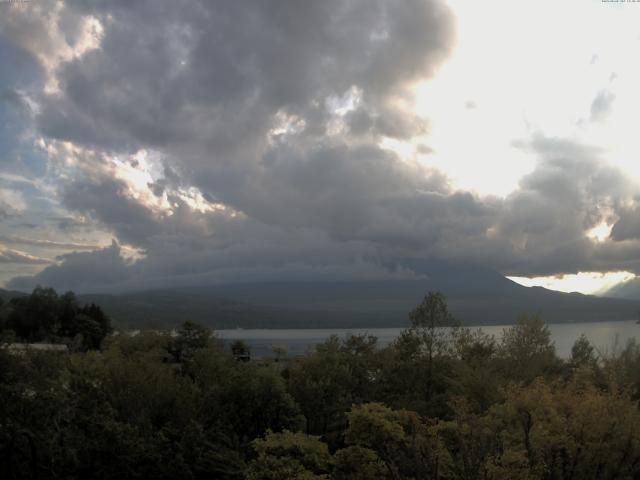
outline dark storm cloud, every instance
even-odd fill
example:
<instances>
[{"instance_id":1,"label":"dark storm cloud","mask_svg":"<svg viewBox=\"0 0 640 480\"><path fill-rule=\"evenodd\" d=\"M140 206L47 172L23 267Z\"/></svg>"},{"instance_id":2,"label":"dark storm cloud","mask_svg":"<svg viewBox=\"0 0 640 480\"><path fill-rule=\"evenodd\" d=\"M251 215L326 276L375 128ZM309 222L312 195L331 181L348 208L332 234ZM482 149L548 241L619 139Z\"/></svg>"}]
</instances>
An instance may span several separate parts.
<instances>
[{"instance_id":1,"label":"dark storm cloud","mask_svg":"<svg viewBox=\"0 0 640 480\"><path fill-rule=\"evenodd\" d=\"M101 18L106 31L100 49L87 53L81 60L65 64L58 77L66 95L45 100L39 122L42 130L52 136L112 148L137 144L166 147L171 143L197 142L203 147L213 146L219 155L236 151L239 140L260 139L272 125L272 116L280 110L303 117L310 131L317 127L320 134L327 113L323 102L332 95L340 97L353 87L359 88L367 108L382 115L397 115L390 96L400 93L398 87L431 74L450 50L453 29L451 13L438 1L374 1L370 0L303 2L293 1L173 2L169 6L147 1L115 5L109 2L77 2L72 9Z\"/></svg>"},{"instance_id":2,"label":"dark storm cloud","mask_svg":"<svg viewBox=\"0 0 640 480\"><path fill-rule=\"evenodd\" d=\"M114 224L119 237L128 238L127 230L152 222L143 243L147 257L130 265L118 259L118 277L106 264L107 278L101 278L100 261L112 262L114 254L87 253L70 263L71 272L66 271L68 259L36 276L10 283L14 289L64 279L66 286L87 261L95 273L93 288L111 289L142 288L267 279L290 279L347 278L370 279L391 276L409 278L420 273L412 258L445 258L487 263L507 274L543 275L593 270L627 269L640 272L640 243L610 241L599 244L585 237L585 231L603 222L623 221L621 206L633 195L634 187L619 171L598 160L594 149L555 139L536 138L530 146L542 156L539 166L521 181L520 188L504 199L475 196L465 192L451 192L441 178L418 175L404 164L399 173L387 169L387 182L364 175L353 191L353 200L345 201L333 196L345 192L336 176L351 184L348 162L336 160L336 170L319 171L273 170L290 176L263 185L264 191L256 191L253 204L265 204L252 215L241 214L234 218L223 212L197 213L184 204L169 218L157 220L148 212L142 216L148 220L132 217L129 224ZM300 191L289 188L291 205L276 202L265 193L299 183ZM553 145L563 153L556 159L548 151ZM358 156L349 151L348 157L358 163ZM96 201L93 208L109 204ZM320 192L327 193L324 205ZM393 165L393 160L386 159L384 164ZM313 211L312 219L303 217Z\"/></svg>"},{"instance_id":3,"label":"dark storm cloud","mask_svg":"<svg viewBox=\"0 0 640 480\"><path fill-rule=\"evenodd\" d=\"M147 239L161 231L161 227L151 211L143 205L127 195L127 185L120 180L104 176L97 179L85 179L73 182L64 186L62 193L63 202L68 208L88 215L97 221L114 229L122 241L137 245L146 245Z\"/></svg>"},{"instance_id":4,"label":"dark storm cloud","mask_svg":"<svg viewBox=\"0 0 640 480\"><path fill-rule=\"evenodd\" d=\"M640 206L636 204L632 206L627 206L620 208L618 212L619 218L612 230L611 234L612 238L619 241L630 240L640 240Z\"/></svg>"},{"instance_id":5,"label":"dark storm cloud","mask_svg":"<svg viewBox=\"0 0 640 480\"><path fill-rule=\"evenodd\" d=\"M106 28L100 49L90 51L79 60L64 64L57 75L64 94L43 98L39 126L47 135L97 148L116 150L144 147L160 148L168 157L178 182L198 186L205 196L270 222L298 225L318 219L318 227L327 227L327 208L335 208L341 199L347 222L350 208L354 215L367 215L360 206L367 200L361 188L382 188L380 177L397 171L398 160L380 150L373 139L380 135L403 137L424 132L424 121L397 106L395 97L404 95L411 82L431 75L449 52L452 41L452 15L439 1L357 1L349 2L225 2L217 4L190 2L161 5L155 2L116 5L100 2L71 4L77 13L97 15ZM365 148L351 148L345 135L326 139L328 124L336 116L328 106L351 92L358 97L358 110L370 117ZM108 205L95 205L88 188L65 192L66 206L82 210L82 196L87 194L95 215L110 225L124 212L107 213ZM304 130L274 146L266 141L279 116L296 118ZM333 178L341 181L333 189L335 201L322 190ZM302 202L324 211L291 211ZM163 194L163 183L152 184L155 195ZM131 232L124 241L142 241ZM376 179L377 184L367 185L366 175ZM311 186L320 173L327 179ZM114 199L123 198L112 184ZM309 195L310 187L323 198ZM399 182L407 175L399 172ZM386 156L390 165L379 159Z\"/></svg>"},{"instance_id":6,"label":"dark storm cloud","mask_svg":"<svg viewBox=\"0 0 640 480\"><path fill-rule=\"evenodd\" d=\"M80 291L85 290L97 284L111 284L126 279L129 274L126 270L126 265L120 254L119 246L115 243L110 247L93 252L81 252L60 256L61 265L52 265L33 277L17 277L11 280L10 287L22 290L31 290L36 284L53 285L60 289L72 289Z\"/></svg>"},{"instance_id":7,"label":"dark storm cloud","mask_svg":"<svg viewBox=\"0 0 640 480\"><path fill-rule=\"evenodd\" d=\"M303 150L289 146L280 146L268 151L263 161L267 167L260 177L247 183L235 204L250 216L272 224L318 228L341 237L349 237L355 235L373 221L380 220L374 218L375 210L382 204L428 192L444 193L448 191L445 177L416 164L409 164L401 160L393 153L374 147L350 147L342 146Z\"/></svg>"},{"instance_id":8,"label":"dark storm cloud","mask_svg":"<svg viewBox=\"0 0 640 480\"><path fill-rule=\"evenodd\" d=\"M547 275L559 272L570 273L589 271L631 269L638 272L639 263L630 261L628 254L633 251L636 258L640 252L640 245L618 245L612 242L598 243L584 236L586 232L604 222L610 225L617 222L623 206L632 198L637 188L620 170L607 164L600 159L598 149L562 139L547 138L536 135L529 146L543 158L537 168L521 180L519 188L506 198L499 220L494 227L493 233L503 248L502 270L515 275L525 271L532 275ZM626 261L620 259L613 261L616 251L624 248L627 254Z\"/></svg>"},{"instance_id":9,"label":"dark storm cloud","mask_svg":"<svg viewBox=\"0 0 640 480\"><path fill-rule=\"evenodd\" d=\"M640 249L631 242L614 242L632 237L625 211L635 190L619 172L601 162L599 150L566 140L536 135L520 144L540 159L537 166L508 198L494 198L452 189L445 175L416 161L403 159L379 145L383 137L406 140L429 132L429 122L409 108L413 83L431 77L451 52L454 39L453 16L440 0L248 1L101 2L67 2L51 23L32 10L30 19L17 19L5 35L35 57L60 89L54 93L39 92L36 126L52 148L64 141L73 142L75 150L68 160L63 153L50 154L50 170L57 173L56 197L66 209L82 217L63 216L59 227L67 232L95 226L110 232L120 242L98 251L67 254L35 276L16 278L9 285L23 289L39 283L80 290L153 287L264 279L288 279L409 277L420 274L410 259L435 257L480 261L511 274L546 274L618 267L630 255L640 258ZM99 47L74 54L69 44L65 56L55 55L52 48L68 37L82 40L83 22L94 16L100 21ZM149 197L139 192L118 165L144 168L133 154L142 149L155 154L156 176L141 183ZM584 232L603 221L616 222L612 241L597 245ZM604 115L613 98L603 95L592 107L592 116ZM125 246L142 249L143 259L123 261ZM422 143L417 152L428 155L434 151ZM46 42L46 29L61 29ZM32 39L27 31L38 28Z\"/></svg>"}]
</instances>

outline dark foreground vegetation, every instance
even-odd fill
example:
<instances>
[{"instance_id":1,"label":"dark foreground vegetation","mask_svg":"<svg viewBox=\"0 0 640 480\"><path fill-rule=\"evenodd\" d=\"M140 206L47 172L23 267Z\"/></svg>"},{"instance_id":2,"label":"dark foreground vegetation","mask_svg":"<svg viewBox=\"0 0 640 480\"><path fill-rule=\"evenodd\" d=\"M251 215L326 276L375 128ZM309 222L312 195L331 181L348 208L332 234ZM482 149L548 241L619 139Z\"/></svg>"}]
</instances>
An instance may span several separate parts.
<instances>
[{"instance_id":1,"label":"dark foreground vegetation","mask_svg":"<svg viewBox=\"0 0 640 480\"><path fill-rule=\"evenodd\" d=\"M42 297L4 306L1 318L6 347L10 341L59 341L70 345L67 353L31 350L16 352L0 348L0 478L81 479L252 479L640 479L640 346L632 341L623 350L600 356L583 336L576 341L570 360L558 359L545 324L538 317L522 317L500 340L463 328L439 329L454 324L441 294L430 294L410 315L412 325L390 346L379 349L373 336L332 337L305 358L288 358L280 348L269 361L238 361L239 344L230 353L206 328L186 322L173 334L145 331L137 335L106 335L109 320L97 313L99 307L78 307L69 296L58 297L48 291L51 310L40 309ZM29 312L47 319L43 326Z\"/></svg>"},{"instance_id":2,"label":"dark foreground vegetation","mask_svg":"<svg viewBox=\"0 0 640 480\"><path fill-rule=\"evenodd\" d=\"M15 340L23 342L45 342L65 344L74 350L81 350L98 349L106 335L112 331L110 319L101 308L93 303L81 305L73 292L68 292L59 296L54 289L37 287L30 295L24 295L5 300L0 297L0 340L7 344Z\"/></svg>"}]
</instances>

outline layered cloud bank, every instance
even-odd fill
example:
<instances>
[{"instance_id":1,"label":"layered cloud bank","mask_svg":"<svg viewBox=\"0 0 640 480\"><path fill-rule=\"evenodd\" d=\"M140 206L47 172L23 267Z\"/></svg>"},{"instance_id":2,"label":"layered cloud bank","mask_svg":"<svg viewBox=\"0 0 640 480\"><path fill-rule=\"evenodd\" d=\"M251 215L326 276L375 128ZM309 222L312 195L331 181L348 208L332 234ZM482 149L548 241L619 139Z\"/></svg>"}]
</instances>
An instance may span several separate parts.
<instances>
[{"instance_id":1,"label":"layered cloud bank","mask_svg":"<svg viewBox=\"0 0 640 480\"><path fill-rule=\"evenodd\" d=\"M602 149L533 130L528 138L507 139L538 162L509 196L495 196L459 189L443 169L430 163L429 134L433 120L416 108L416 85L435 76L456 50L456 19L447 5L439 0L385 1L264 1L178 2L35 2L5 7L0 20L0 52L16 69L2 75L3 121L12 128L0 140L2 156L0 202L2 228L0 261L26 265L7 282L9 287L26 289L38 283L84 291L264 280L410 278L421 275L415 259L434 258L481 262L510 275L530 276L591 271L640 270L640 221L637 186L624 171L606 162ZM591 122L605 121L616 96L602 91L590 106ZM398 145L412 145L414 150L405 153ZM483 162L484 158L469 157L469 163Z\"/></svg>"}]
</instances>

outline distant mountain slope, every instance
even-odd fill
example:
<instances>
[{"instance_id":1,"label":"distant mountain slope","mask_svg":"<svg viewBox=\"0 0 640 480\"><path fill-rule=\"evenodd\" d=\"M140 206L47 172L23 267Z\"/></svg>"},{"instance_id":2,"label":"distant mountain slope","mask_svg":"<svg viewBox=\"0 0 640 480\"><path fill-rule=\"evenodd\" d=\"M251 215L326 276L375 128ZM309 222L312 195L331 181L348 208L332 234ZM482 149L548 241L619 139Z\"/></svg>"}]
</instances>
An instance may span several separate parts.
<instances>
[{"instance_id":1,"label":"distant mountain slope","mask_svg":"<svg viewBox=\"0 0 640 480\"><path fill-rule=\"evenodd\" d=\"M269 307L252 305L200 293L181 290L156 290L120 295L88 294L78 296L81 302L99 304L111 316L116 325L131 327L160 327L176 324L186 320L196 321L217 328L269 328L286 327L293 323L295 315Z\"/></svg>"},{"instance_id":2,"label":"distant mountain slope","mask_svg":"<svg viewBox=\"0 0 640 480\"><path fill-rule=\"evenodd\" d=\"M618 284L606 291L604 295L608 297L615 298L622 298L627 299L640 300L640 278L637 278Z\"/></svg>"},{"instance_id":3,"label":"distant mountain slope","mask_svg":"<svg viewBox=\"0 0 640 480\"><path fill-rule=\"evenodd\" d=\"M528 288L513 282L494 270L480 266L440 262L424 262L416 268L424 278L415 280L375 281L251 283L134 293L117 296L81 296L101 304L118 320L131 324L161 321L175 322L186 319L204 322L218 328L266 328L361 327L404 326L408 324L408 312L415 307L428 291L440 291L445 294L453 314L466 324L506 324L514 322L524 312L539 312L548 323L564 323L635 319L640 309L640 301L589 296L576 293L563 293L536 287Z\"/></svg>"},{"instance_id":4,"label":"distant mountain slope","mask_svg":"<svg viewBox=\"0 0 640 480\"><path fill-rule=\"evenodd\" d=\"M568 294L537 287L527 288L509 280L494 270L479 266L440 262L424 262L416 267L422 278L413 280L323 282L297 282L253 283L135 292L117 295L96 294L78 296L82 302L94 302L102 306L117 324L129 326L151 326L174 325L184 320L203 322L215 328L313 328L407 326L408 312L415 307L428 291L440 291L445 294L452 313L465 324L506 324L514 322L523 312L538 313L549 323L563 323L636 319L640 310L640 301L617 298L603 298L575 293Z\"/></svg>"},{"instance_id":5,"label":"distant mountain slope","mask_svg":"<svg viewBox=\"0 0 640 480\"><path fill-rule=\"evenodd\" d=\"M17 291L6 290L4 289L0 289L0 299L5 302L11 299L11 298L18 297L26 295L25 293Z\"/></svg>"}]
</instances>

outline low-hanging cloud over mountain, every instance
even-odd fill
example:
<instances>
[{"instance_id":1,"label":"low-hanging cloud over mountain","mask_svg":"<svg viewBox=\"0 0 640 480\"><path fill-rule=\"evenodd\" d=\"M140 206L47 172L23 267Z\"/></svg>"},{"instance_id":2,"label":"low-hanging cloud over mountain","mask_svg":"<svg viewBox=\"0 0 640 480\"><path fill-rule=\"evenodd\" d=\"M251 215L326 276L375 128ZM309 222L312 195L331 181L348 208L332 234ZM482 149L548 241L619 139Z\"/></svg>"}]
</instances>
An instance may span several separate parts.
<instances>
[{"instance_id":1,"label":"low-hanging cloud over mountain","mask_svg":"<svg viewBox=\"0 0 640 480\"><path fill-rule=\"evenodd\" d=\"M34 2L7 9L0 22L2 41L40 69L25 92L16 87L20 79L7 80L7 91L18 91L33 108L24 123L44 164L41 184L30 186L49 198L49 218L79 218L61 229L54 220L42 241L52 241L51 232L65 233L93 227L117 241L97 250L65 253L36 276L18 276L7 283L13 288L28 288L39 283L80 290L95 290L279 279L411 278L420 275L410 259L437 258L483 262L509 275L542 275L581 271L640 270L638 186L602 159L601 150L574 141L535 133L518 144L539 160L534 170L520 180L519 187L505 198L455 189L446 174L416 155L403 155L388 144L394 141L421 143L430 130L430 120L417 113L412 102L415 83L435 76L455 48L456 20L447 6L439 0L266 1L176 2ZM614 227L610 236L598 240L588 233L602 224ZM594 104L591 116L605 114L613 96ZM7 164L6 172L17 172L18 164ZM73 240L57 244L87 243Z\"/></svg>"}]
</instances>

